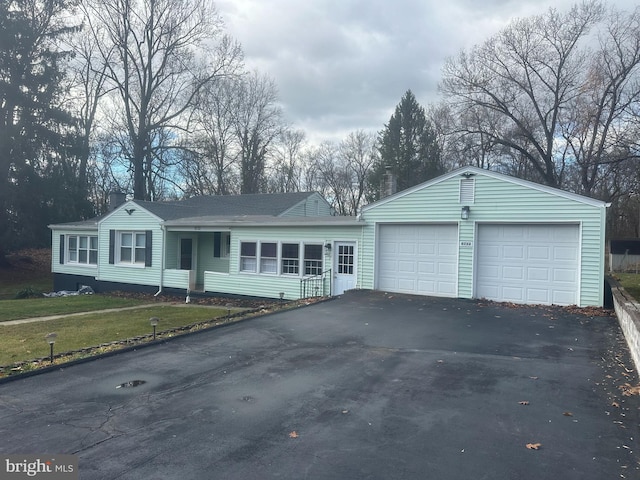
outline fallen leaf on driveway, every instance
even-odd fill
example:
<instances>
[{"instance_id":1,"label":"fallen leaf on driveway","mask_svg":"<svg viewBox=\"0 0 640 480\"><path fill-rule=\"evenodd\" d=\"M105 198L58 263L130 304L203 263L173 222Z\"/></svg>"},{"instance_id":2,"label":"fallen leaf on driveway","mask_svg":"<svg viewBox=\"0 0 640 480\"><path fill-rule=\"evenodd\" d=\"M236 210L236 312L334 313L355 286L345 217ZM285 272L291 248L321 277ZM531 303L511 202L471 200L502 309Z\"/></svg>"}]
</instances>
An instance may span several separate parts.
<instances>
[{"instance_id":1,"label":"fallen leaf on driveway","mask_svg":"<svg viewBox=\"0 0 640 480\"><path fill-rule=\"evenodd\" d=\"M542 444L540 443L528 443L526 446L527 449L535 450L539 450L541 448Z\"/></svg>"},{"instance_id":2,"label":"fallen leaf on driveway","mask_svg":"<svg viewBox=\"0 0 640 480\"><path fill-rule=\"evenodd\" d=\"M620 407L619 403L614 401L611 405L612 406L616 408L619 408Z\"/></svg>"},{"instance_id":3,"label":"fallen leaf on driveway","mask_svg":"<svg viewBox=\"0 0 640 480\"><path fill-rule=\"evenodd\" d=\"M529 405L529 401L519 401L519 403L518 401L519 405Z\"/></svg>"},{"instance_id":4,"label":"fallen leaf on driveway","mask_svg":"<svg viewBox=\"0 0 640 480\"><path fill-rule=\"evenodd\" d=\"M289 437L292 438L298 438L299 436L296 431L293 431L289 433Z\"/></svg>"},{"instance_id":5,"label":"fallen leaf on driveway","mask_svg":"<svg viewBox=\"0 0 640 480\"><path fill-rule=\"evenodd\" d=\"M572 417L574 415L570 412L566 411L564 412L563 413L564 416Z\"/></svg>"},{"instance_id":6,"label":"fallen leaf on driveway","mask_svg":"<svg viewBox=\"0 0 640 480\"><path fill-rule=\"evenodd\" d=\"M625 384L619 387L622 391L622 395L625 396L640 395L640 385L635 386L631 386L629 383L625 383Z\"/></svg>"}]
</instances>

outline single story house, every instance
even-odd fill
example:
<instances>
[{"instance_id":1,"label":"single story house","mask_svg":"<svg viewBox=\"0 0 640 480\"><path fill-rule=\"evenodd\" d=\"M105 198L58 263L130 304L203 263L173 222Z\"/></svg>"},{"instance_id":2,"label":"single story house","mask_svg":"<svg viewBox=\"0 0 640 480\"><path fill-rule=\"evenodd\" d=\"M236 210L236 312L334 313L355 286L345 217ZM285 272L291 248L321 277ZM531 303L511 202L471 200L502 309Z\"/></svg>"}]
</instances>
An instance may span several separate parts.
<instances>
[{"instance_id":1,"label":"single story house","mask_svg":"<svg viewBox=\"0 0 640 480\"><path fill-rule=\"evenodd\" d=\"M318 193L297 193L196 197L176 202L148 202L133 200L117 205L106 215L92 220L50 226L52 233L52 267L56 289L74 289L80 284L93 286L96 290L135 289L157 292L172 291L294 299L316 294L337 295L354 288L423 295L486 299L527 304L602 305L604 294L604 260L606 203L600 201L474 167L464 167L366 206L358 217L332 216L329 204Z\"/></svg>"}]
</instances>

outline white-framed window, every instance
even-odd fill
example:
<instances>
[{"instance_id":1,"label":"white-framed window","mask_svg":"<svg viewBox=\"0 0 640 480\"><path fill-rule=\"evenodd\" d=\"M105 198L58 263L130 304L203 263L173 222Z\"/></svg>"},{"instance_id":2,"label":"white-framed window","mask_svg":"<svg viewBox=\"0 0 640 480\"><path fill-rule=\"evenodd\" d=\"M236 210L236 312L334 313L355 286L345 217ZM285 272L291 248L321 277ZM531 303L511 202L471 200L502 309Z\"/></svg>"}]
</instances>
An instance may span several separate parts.
<instances>
[{"instance_id":1,"label":"white-framed window","mask_svg":"<svg viewBox=\"0 0 640 480\"><path fill-rule=\"evenodd\" d=\"M145 265L146 253L146 236L145 232L119 232L118 242L119 244L118 253L119 251L118 263L122 264Z\"/></svg>"},{"instance_id":2,"label":"white-framed window","mask_svg":"<svg viewBox=\"0 0 640 480\"><path fill-rule=\"evenodd\" d=\"M257 242L241 242L240 247L240 271L245 272L256 272L257 262Z\"/></svg>"},{"instance_id":3,"label":"white-framed window","mask_svg":"<svg viewBox=\"0 0 640 480\"><path fill-rule=\"evenodd\" d=\"M279 244L272 241L240 241L239 272L273 275L294 276L310 276L322 274L324 265L324 243L284 242Z\"/></svg>"},{"instance_id":4,"label":"white-framed window","mask_svg":"<svg viewBox=\"0 0 640 480\"><path fill-rule=\"evenodd\" d=\"M323 244L304 244L304 275L318 275L322 273L323 267Z\"/></svg>"},{"instance_id":5,"label":"white-framed window","mask_svg":"<svg viewBox=\"0 0 640 480\"><path fill-rule=\"evenodd\" d=\"M215 232L214 235L214 258L228 258L230 254L230 245L231 237L229 232Z\"/></svg>"},{"instance_id":6,"label":"white-framed window","mask_svg":"<svg viewBox=\"0 0 640 480\"><path fill-rule=\"evenodd\" d=\"M260 273L276 274L278 261L277 260L277 243L269 242L262 242L260 245Z\"/></svg>"},{"instance_id":7,"label":"white-framed window","mask_svg":"<svg viewBox=\"0 0 640 480\"><path fill-rule=\"evenodd\" d=\"M300 263L299 255L300 247L298 243L283 243L281 247L281 273L285 275L299 275L299 261Z\"/></svg>"},{"instance_id":8,"label":"white-framed window","mask_svg":"<svg viewBox=\"0 0 640 480\"><path fill-rule=\"evenodd\" d=\"M67 263L75 263L83 265L97 265L98 259L98 237L89 235L69 235L67 238Z\"/></svg>"}]
</instances>

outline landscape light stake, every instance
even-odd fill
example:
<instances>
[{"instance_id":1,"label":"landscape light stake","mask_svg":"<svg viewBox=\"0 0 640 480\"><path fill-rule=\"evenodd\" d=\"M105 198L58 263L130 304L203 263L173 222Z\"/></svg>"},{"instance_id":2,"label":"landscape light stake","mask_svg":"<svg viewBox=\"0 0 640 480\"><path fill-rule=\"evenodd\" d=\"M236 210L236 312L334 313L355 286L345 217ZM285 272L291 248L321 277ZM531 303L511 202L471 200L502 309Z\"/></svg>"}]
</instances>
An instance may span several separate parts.
<instances>
[{"instance_id":1,"label":"landscape light stake","mask_svg":"<svg viewBox=\"0 0 640 480\"><path fill-rule=\"evenodd\" d=\"M54 360L54 345L57 338L57 334L53 332L46 335L45 338L49 344L50 346L50 363L53 364Z\"/></svg>"},{"instance_id":2,"label":"landscape light stake","mask_svg":"<svg viewBox=\"0 0 640 480\"><path fill-rule=\"evenodd\" d=\"M153 328L153 340L156 340L156 328L159 322L159 318L157 317L151 317L150 319L150 323Z\"/></svg>"}]
</instances>

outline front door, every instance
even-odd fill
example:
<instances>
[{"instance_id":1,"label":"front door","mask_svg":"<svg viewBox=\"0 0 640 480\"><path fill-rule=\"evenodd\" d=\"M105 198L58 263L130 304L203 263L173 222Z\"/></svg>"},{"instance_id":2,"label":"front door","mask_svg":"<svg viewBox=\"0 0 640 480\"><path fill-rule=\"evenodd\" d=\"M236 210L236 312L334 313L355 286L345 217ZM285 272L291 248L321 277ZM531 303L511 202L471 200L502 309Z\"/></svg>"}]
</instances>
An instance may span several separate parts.
<instances>
[{"instance_id":1,"label":"front door","mask_svg":"<svg viewBox=\"0 0 640 480\"><path fill-rule=\"evenodd\" d=\"M334 246L335 255L334 260L334 270L333 295L339 295L343 293L347 290L354 289L356 285L356 246L355 242L336 242Z\"/></svg>"},{"instance_id":2,"label":"front door","mask_svg":"<svg viewBox=\"0 0 640 480\"><path fill-rule=\"evenodd\" d=\"M180 270L189 270L189 289L194 290L196 286L196 278L194 252L194 239L186 237L180 239L180 253L179 260Z\"/></svg>"},{"instance_id":3,"label":"front door","mask_svg":"<svg viewBox=\"0 0 640 480\"><path fill-rule=\"evenodd\" d=\"M190 238L182 238L180 241L180 269L185 270L192 270L193 258L193 240Z\"/></svg>"}]
</instances>

